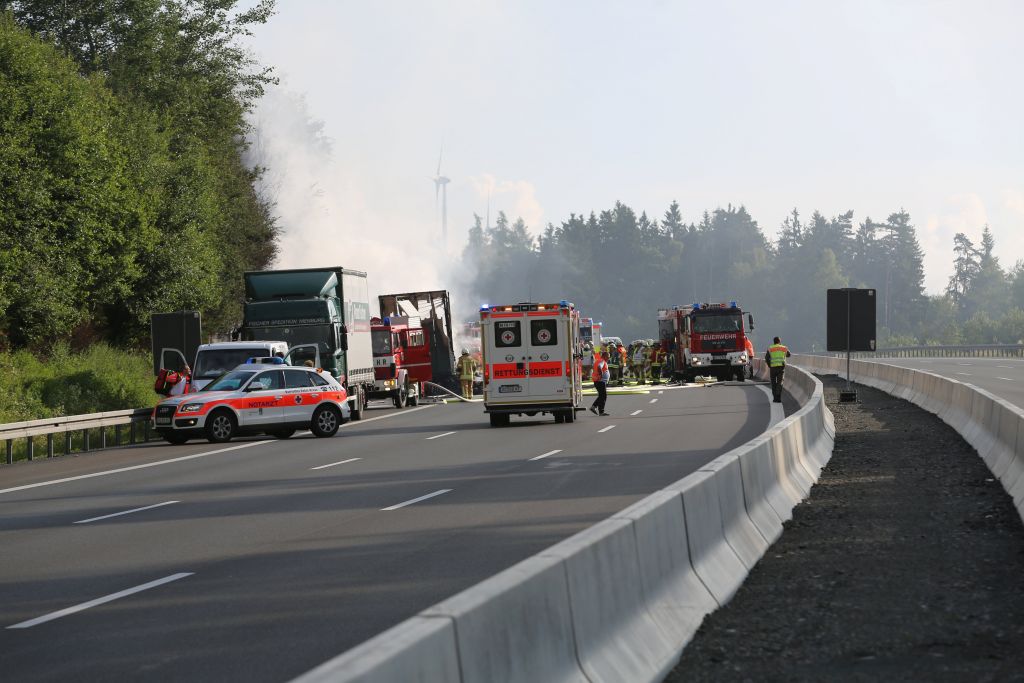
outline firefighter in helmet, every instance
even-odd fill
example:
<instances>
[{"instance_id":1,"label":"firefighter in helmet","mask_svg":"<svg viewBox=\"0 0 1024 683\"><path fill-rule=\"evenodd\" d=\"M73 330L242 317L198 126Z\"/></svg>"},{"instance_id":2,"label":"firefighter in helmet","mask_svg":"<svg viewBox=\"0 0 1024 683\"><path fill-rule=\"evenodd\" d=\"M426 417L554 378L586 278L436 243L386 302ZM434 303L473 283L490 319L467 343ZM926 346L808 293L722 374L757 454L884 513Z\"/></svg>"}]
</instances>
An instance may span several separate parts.
<instances>
[{"instance_id":1,"label":"firefighter in helmet","mask_svg":"<svg viewBox=\"0 0 1024 683\"><path fill-rule=\"evenodd\" d=\"M468 349L464 348L458 362L459 374L461 385L461 390L463 398L468 399L472 399L473 393L473 384L477 363L475 359L470 355Z\"/></svg>"}]
</instances>

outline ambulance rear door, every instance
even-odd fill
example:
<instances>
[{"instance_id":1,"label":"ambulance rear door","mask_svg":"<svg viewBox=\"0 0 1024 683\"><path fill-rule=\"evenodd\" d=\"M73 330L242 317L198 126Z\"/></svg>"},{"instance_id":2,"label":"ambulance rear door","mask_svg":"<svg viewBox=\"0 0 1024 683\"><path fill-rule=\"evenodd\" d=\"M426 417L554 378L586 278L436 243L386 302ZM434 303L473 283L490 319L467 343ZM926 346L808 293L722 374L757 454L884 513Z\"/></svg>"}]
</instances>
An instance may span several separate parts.
<instances>
[{"instance_id":1,"label":"ambulance rear door","mask_svg":"<svg viewBox=\"0 0 1024 683\"><path fill-rule=\"evenodd\" d=\"M529 350L526 336L528 323L525 313L517 312L493 312L482 326L483 345L485 350L484 362L488 365L490 376L486 386L485 402L489 404L506 404L522 402L529 397L529 391L527 369Z\"/></svg>"},{"instance_id":2,"label":"ambulance rear door","mask_svg":"<svg viewBox=\"0 0 1024 683\"><path fill-rule=\"evenodd\" d=\"M528 346L527 351L530 396L542 402L573 401L568 380L571 376L571 369L569 365L571 361L573 336L570 329L570 318L558 309L533 311L528 313L525 322Z\"/></svg>"}]
</instances>

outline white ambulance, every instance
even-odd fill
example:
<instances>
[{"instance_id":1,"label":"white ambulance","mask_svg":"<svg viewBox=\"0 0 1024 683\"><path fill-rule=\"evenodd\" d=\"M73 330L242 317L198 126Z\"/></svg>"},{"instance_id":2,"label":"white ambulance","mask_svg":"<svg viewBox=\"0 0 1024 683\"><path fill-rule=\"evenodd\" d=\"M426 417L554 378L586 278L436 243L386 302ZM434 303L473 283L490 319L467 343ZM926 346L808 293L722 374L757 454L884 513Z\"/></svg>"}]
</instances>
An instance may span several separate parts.
<instances>
[{"instance_id":1,"label":"white ambulance","mask_svg":"<svg viewBox=\"0 0 1024 683\"><path fill-rule=\"evenodd\" d=\"M480 309L484 407L492 426L508 426L511 415L553 414L557 423L572 423L582 401L582 344L579 328L579 312L572 304L564 300L555 304L522 303L511 305L485 306Z\"/></svg>"}]
</instances>

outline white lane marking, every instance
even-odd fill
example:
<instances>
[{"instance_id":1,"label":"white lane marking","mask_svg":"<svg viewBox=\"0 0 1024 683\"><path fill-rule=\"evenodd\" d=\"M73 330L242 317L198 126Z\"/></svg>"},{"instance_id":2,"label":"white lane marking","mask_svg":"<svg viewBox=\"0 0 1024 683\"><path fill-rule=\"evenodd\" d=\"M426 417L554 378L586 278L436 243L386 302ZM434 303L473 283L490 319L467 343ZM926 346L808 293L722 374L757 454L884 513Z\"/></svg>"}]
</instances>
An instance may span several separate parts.
<instances>
[{"instance_id":1,"label":"white lane marking","mask_svg":"<svg viewBox=\"0 0 1024 683\"><path fill-rule=\"evenodd\" d=\"M660 399L656 398L652 398L650 401L651 404L655 403Z\"/></svg>"},{"instance_id":2,"label":"white lane marking","mask_svg":"<svg viewBox=\"0 0 1024 683\"><path fill-rule=\"evenodd\" d=\"M436 435L429 437L426 438L426 440L432 440L440 438L457 433L456 431L451 431L447 432Z\"/></svg>"},{"instance_id":3,"label":"white lane marking","mask_svg":"<svg viewBox=\"0 0 1024 683\"><path fill-rule=\"evenodd\" d=\"M958 363L959 366L970 366L973 364L969 363Z\"/></svg>"},{"instance_id":4,"label":"white lane marking","mask_svg":"<svg viewBox=\"0 0 1024 683\"><path fill-rule=\"evenodd\" d=\"M131 588L44 615L39 617L6 627L8 629L25 629L60 618L137 593L193 575L193 572L175 574Z\"/></svg>"},{"instance_id":5,"label":"white lane marking","mask_svg":"<svg viewBox=\"0 0 1024 683\"><path fill-rule=\"evenodd\" d=\"M319 466L311 467L310 470L318 470L349 463L357 461L362 458L351 458L345 460L333 463L323 465Z\"/></svg>"},{"instance_id":6,"label":"white lane marking","mask_svg":"<svg viewBox=\"0 0 1024 683\"><path fill-rule=\"evenodd\" d=\"M454 489L442 489L437 491L388 507L382 508L382 511L389 511L399 509L425 500L451 492Z\"/></svg>"},{"instance_id":7,"label":"white lane marking","mask_svg":"<svg viewBox=\"0 0 1024 683\"><path fill-rule=\"evenodd\" d=\"M1001 377L997 377L997 379L1008 381L1015 381L1015 380L1011 378Z\"/></svg>"},{"instance_id":8,"label":"white lane marking","mask_svg":"<svg viewBox=\"0 0 1024 683\"><path fill-rule=\"evenodd\" d=\"M603 433L615 428L616 425L610 425L598 430L598 433Z\"/></svg>"},{"instance_id":9,"label":"white lane marking","mask_svg":"<svg viewBox=\"0 0 1024 683\"><path fill-rule=\"evenodd\" d=\"M358 421L354 421L350 420L341 426L346 427L356 426L377 420L386 419L409 414L415 412L432 408L435 406L421 406L413 408L408 408L388 414L370 418L364 418Z\"/></svg>"},{"instance_id":10,"label":"white lane marking","mask_svg":"<svg viewBox=\"0 0 1024 683\"><path fill-rule=\"evenodd\" d=\"M954 373L960 375L965 376L970 376L970 373L958 372Z\"/></svg>"},{"instance_id":11,"label":"white lane marking","mask_svg":"<svg viewBox=\"0 0 1024 683\"><path fill-rule=\"evenodd\" d=\"M658 391L659 396L660 395L664 393L664 391Z\"/></svg>"},{"instance_id":12,"label":"white lane marking","mask_svg":"<svg viewBox=\"0 0 1024 683\"><path fill-rule=\"evenodd\" d=\"M768 386L762 384L757 386L765 394L769 401L770 409L770 415L769 428L770 428L785 418L785 414L783 404L774 402L771 390Z\"/></svg>"},{"instance_id":13,"label":"white lane marking","mask_svg":"<svg viewBox=\"0 0 1024 683\"><path fill-rule=\"evenodd\" d=\"M250 442L197 454L148 463L88 474L8 488L0 490L0 494L21 491L39 487L104 476L185 461L264 444L276 442L276 440L262 440L260 441Z\"/></svg>"},{"instance_id":14,"label":"white lane marking","mask_svg":"<svg viewBox=\"0 0 1024 683\"><path fill-rule=\"evenodd\" d=\"M635 416L641 413L642 411L642 409L638 409L630 414L630 416Z\"/></svg>"},{"instance_id":15,"label":"white lane marking","mask_svg":"<svg viewBox=\"0 0 1024 683\"><path fill-rule=\"evenodd\" d=\"M999 365L998 364L997 368L1004 369L1013 369L1013 366Z\"/></svg>"},{"instance_id":16,"label":"white lane marking","mask_svg":"<svg viewBox=\"0 0 1024 683\"><path fill-rule=\"evenodd\" d=\"M556 449L543 454L529 459L531 461L540 460L563 451L560 449Z\"/></svg>"},{"instance_id":17,"label":"white lane marking","mask_svg":"<svg viewBox=\"0 0 1024 683\"><path fill-rule=\"evenodd\" d=\"M73 524L83 524L111 518L161 507L178 503L181 501L172 500L161 503L110 514L77 521Z\"/></svg>"}]
</instances>

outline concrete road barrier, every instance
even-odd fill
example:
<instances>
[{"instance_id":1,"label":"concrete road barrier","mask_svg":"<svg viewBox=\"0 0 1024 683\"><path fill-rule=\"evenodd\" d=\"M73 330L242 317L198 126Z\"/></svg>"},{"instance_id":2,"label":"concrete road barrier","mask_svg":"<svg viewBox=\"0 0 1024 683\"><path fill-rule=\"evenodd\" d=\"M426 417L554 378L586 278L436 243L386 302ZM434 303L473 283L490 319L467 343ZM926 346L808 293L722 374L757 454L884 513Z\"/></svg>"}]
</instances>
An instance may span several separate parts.
<instances>
[{"instance_id":1,"label":"concrete road barrier","mask_svg":"<svg viewBox=\"0 0 1024 683\"><path fill-rule=\"evenodd\" d=\"M540 557L553 557L561 560L567 574L577 655L581 668L591 683L617 683L623 681L650 681L662 679L678 660L679 651L656 623L647 608L632 521L624 519L608 519L542 552Z\"/></svg>"},{"instance_id":2,"label":"concrete road barrier","mask_svg":"<svg viewBox=\"0 0 1024 683\"><path fill-rule=\"evenodd\" d=\"M636 539L643 588L652 618L669 637L679 651L688 643L706 615L718 607L718 602L696 574L691 561L687 540L682 498L678 491L665 490L655 493L615 515L613 519L626 519L632 522Z\"/></svg>"},{"instance_id":3,"label":"concrete road barrier","mask_svg":"<svg viewBox=\"0 0 1024 683\"><path fill-rule=\"evenodd\" d=\"M319 666L294 680L298 683L377 683L405 681L414 681L418 683L448 683L461 680L454 629L451 620L415 616Z\"/></svg>"},{"instance_id":4,"label":"concrete road barrier","mask_svg":"<svg viewBox=\"0 0 1024 683\"><path fill-rule=\"evenodd\" d=\"M563 562L558 558L532 557L423 612L422 616L450 620L454 625L462 682L467 683L489 683L493 681L524 683L543 681L586 682L586 678L578 665L570 606L568 582Z\"/></svg>"},{"instance_id":5,"label":"concrete road barrier","mask_svg":"<svg viewBox=\"0 0 1024 683\"><path fill-rule=\"evenodd\" d=\"M726 540L717 483L714 479L714 473L699 471L672 485L682 494L689 551L696 573L720 605L724 605L736 592L746 575L747 569Z\"/></svg>"},{"instance_id":6,"label":"concrete road barrier","mask_svg":"<svg viewBox=\"0 0 1024 683\"><path fill-rule=\"evenodd\" d=\"M794 508L808 492L831 453L835 425L824 403L821 383L804 371L793 366L787 373L788 391L803 402L800 409L749 443L722 456L698 471L594 526L425 611L298 678L304 683L327 681L370 683L455 681L459 683L557 681L659 681L672 669L705 615L731 599L751 569L781 533ZM767 368L759 360L754 367L759 377L767 379Z\"/></svg>"},{"instance_id":7,"label":"concrete road barrier","mask_svg":"<svg viewBox=\"0 0 1024 683\"><path fill-rule=\"evenodd\" d=\"M973 385L912 368L900 368L879 362L855 361L851 366L852 379L910 401L936 415L958 432L976 451L1012 498L1018 512L1024 521L1024 410ZM793 363L824 374L845 375L845 359L815 356L795 356Z\"/></svg>"},{"instance_id":8,"label":"concrete road barrier","mask_svg":"<svg viewBox=\"0 0 1024 683\"><path fill-rule=\"evenodd\" d=\"M770 543L774 543L782 533L784 521L788 521L792 515L789 500L781 489L771 453L771 444L770 437L762 437L734 451L739 459L744 490L745 506L749 516L764 538Z\"/></svg>"},{"instance_id":9,"label":"concrete road barrier","mask_svg":"<svg viewBox=\"0 0 1024 683\"><path fill-rule=\"evenodd\" d=\"M702 467L701 471L711 472L717 487L724 534L727 542L748 572L754 567L770 545L749 516L746 509L739 457L731 452L719 457Z\"/></svg>"}]
</instances>

